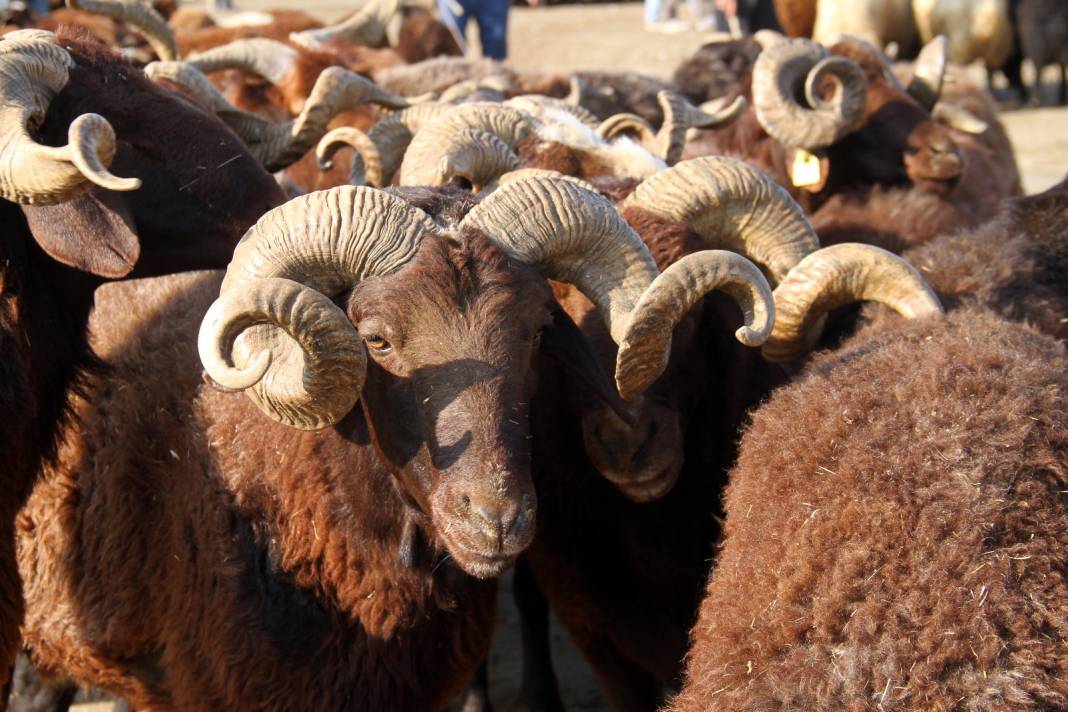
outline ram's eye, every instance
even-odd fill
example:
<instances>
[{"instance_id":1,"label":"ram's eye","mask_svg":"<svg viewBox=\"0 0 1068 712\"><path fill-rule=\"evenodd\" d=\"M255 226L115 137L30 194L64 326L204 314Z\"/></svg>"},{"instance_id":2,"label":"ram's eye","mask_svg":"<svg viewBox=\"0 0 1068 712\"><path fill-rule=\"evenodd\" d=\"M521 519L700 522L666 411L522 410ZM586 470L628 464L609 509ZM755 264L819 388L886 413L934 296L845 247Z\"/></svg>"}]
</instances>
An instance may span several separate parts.
<instances>
[{"instance_id":1,"label":"ram's eye","mask_svg":"<svg viewBox=\"0 0 1068 712\"><path fill-rule=\"evenodd\" d=\"M392 349L392 345L385 339L376 335L372 335L364 338L365 342L370 349L379 354L384 354L389 353Z\"/></svg>"}]
</instances>

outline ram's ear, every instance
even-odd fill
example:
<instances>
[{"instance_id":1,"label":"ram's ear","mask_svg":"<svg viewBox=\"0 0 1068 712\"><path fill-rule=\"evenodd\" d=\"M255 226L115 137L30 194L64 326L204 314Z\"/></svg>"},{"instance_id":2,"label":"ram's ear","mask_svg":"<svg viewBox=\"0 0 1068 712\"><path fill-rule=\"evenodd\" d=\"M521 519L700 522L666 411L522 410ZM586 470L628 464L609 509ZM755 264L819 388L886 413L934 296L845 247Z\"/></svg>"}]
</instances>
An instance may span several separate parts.
<instances>
[{"instance_id":1,"label":"ram's ear","mask_svg":"<svg viewBox=\"0 0 1068 712\"><path fill-rule=\"evenodd\" d=\"M563 309L557 306L552 309L552 323L541 331L541 355L554 359L586 385L591 394L604 403L624 422L632 426L636 425L633 417L628 413L625 403L619 395L612 379L605 373L583 333Z\"/></svg>"},{"instance_id":2,"label":"ram's ear","mask_svg":"<svg viewBox=\"0 0 1068 712\"><path fill-rule=\"evenodd\" d=\"M90 192L68 201L52 206L22 206L29 227L36 241L45 252L58 262L101 277L112 279L124 278L134 269L140 254L140 244L131 215L122 196L104 189L95 189Z\"/></svg>"}]
</instances>

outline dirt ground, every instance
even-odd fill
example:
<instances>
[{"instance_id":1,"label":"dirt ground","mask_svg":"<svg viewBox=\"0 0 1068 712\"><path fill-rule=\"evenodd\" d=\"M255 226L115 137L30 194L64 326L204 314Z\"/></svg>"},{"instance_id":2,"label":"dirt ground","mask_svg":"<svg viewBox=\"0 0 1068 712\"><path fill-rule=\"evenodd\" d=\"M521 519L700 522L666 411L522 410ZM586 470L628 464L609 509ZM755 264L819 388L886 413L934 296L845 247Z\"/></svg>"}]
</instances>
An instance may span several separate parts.
<instances>
[{"instance_id":1,"label":"dirt ground","mask_svg":"<svg viewBox=\"0 0 1068 712\"><path fill-rule=\"evenodd\" d=\"M647 33L642 27L640 3L559 6L542 8L514 7L509 32L511 63L520 68L554 70L599 69L636 70L669 78L675 66L702 44L705 35L695 32L667 35ZM1026 191L1038 192L1058 182L1068 171L1068 107L1008 111L1003 117L1015 147ZM510 594L510 581L506 581L501 594L500 630L491 653L492 698L498 710L507 710L518 691L520 662L517 618ZM609 709L594 683L588 668L557 625L552 632L556 665L568 709L589 712L601 712ZM332 20L348 12L356 3L343 0L314 0L286 3L273 0L234 0L237 10L253 10L284 6L321 13L324 19ZM107 706L91 712L107 712ZM976 69L977 81L984 75Z\"/></svg>"}]
</instances>

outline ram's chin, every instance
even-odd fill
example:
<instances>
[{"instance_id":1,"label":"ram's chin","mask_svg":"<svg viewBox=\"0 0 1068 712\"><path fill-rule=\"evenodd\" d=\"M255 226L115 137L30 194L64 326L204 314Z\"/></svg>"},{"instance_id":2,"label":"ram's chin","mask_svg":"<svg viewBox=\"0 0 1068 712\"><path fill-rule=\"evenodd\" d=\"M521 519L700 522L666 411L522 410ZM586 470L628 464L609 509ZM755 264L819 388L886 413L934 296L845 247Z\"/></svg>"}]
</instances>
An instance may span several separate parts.
<instances>
[{"instance_id":1,"label":"ram's chin","mask_svg":"<svg viewBox=\"0 0 1068 712\"><path fill-rule=\"evenodd\" d=\"M488 555L478 552L462 549L458 547L449 547L449 552L457 565L466 573L474 577L482 579L489 579L496 578L502 575L514 564L517 557L513 555L498 554Z\"/></svg>"}]
</instances>

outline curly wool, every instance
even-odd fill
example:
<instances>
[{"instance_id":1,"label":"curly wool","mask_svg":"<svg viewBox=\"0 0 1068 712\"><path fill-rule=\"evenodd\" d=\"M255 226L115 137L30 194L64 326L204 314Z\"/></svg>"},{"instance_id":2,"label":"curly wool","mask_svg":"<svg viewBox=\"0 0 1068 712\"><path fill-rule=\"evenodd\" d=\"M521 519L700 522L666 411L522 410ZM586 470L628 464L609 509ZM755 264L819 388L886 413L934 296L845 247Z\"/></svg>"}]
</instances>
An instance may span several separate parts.
<instances>
[{"instance_id":1,"label":"curly wool","mask_svg":"<svg viewBox=\"0 0 1068 712\"><path fill-rule=\"evenodd\" d=\"M845 349L815 357L804 376L778 392L753 416L726 494L726 537L693 634L686 685L670 707L673 712L703 712L711 707L741 710L945 710L1060 709L1068 705L1068 519L1066 508L1068 437L1068 359L1062 344L1023 325L1009 323L984 310L964 307L942 320L910 322L894 330L871 329L855 337Z\"/></svg>"}]
</instances>

